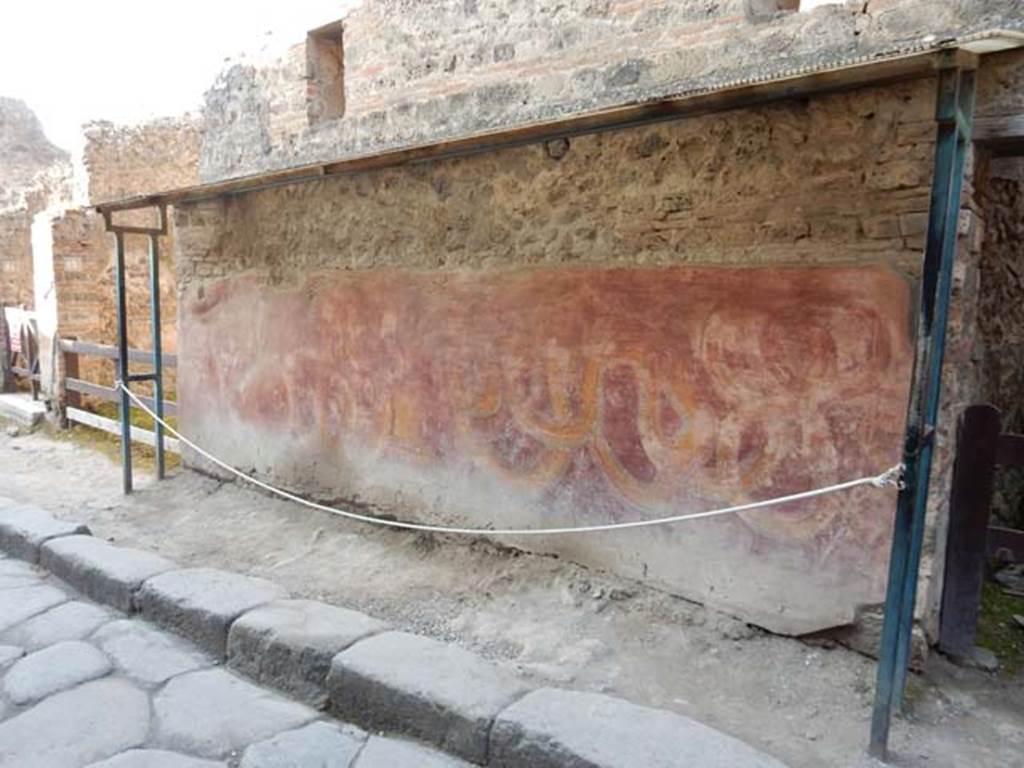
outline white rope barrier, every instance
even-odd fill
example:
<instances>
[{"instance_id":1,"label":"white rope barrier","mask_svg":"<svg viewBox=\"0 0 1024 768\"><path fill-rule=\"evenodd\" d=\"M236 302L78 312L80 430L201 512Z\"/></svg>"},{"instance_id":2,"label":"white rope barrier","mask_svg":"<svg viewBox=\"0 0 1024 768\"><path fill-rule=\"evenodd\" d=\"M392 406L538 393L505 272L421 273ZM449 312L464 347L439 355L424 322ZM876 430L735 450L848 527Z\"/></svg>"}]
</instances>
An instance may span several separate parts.
<instances>
[{"instance_id":1,"label":"white rope barrier","mask_svg":"<svg viewBox=\"0 0 1024 768\"><path fill-rule=\"evenodd\" d=\"M204 458L235 476L277 496L314 509L357 521L393 528L433 533L484 536L556 535L600 532L663 525L730 514L784 504L848 490L861 486L881 487L902 485L903 464L896 465L877 475L864 477L807 491L739 505L705 511L644 520L568 527L511 529L450 527L383 519L316 503L279 488L246 474L211 454L183 435L158 416L120 380L115 386L126 393L131 400L172 435Z\"/></svg>"}]
</instances>

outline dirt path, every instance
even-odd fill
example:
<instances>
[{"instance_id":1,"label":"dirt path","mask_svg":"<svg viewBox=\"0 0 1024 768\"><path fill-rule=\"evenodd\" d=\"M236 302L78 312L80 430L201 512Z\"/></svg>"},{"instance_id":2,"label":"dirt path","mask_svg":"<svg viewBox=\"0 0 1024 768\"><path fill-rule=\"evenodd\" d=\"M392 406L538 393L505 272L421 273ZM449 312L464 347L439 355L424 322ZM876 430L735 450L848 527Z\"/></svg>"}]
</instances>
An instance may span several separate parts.
<instances>
[{"instance_id":1,"label":"dirt path","mask_svg":"<svg viewBox=\"0 0 1024 768\"><path fill-rule=\"evenodd\" d=\"M641 585L555 559L499 549L487 544L368 528L185 471L156 486L139 470L137 493L126 499L120 493L120 468L99 452L41 434L13 437L0 433L0 493L47 507L54 515L86 521L95 533L121 544L148 547L187 565L210 565L273 578L296 594L359 608L408 630L456 642L503 663L539 683L612 693L640 703L677 710L739 737L797 767L874 765L864 756L874 677L874 661L842 648L828 649L762 633L726 616ZM961 671L935 659L926 676L914 679L910 716L895 723L892 742L896 765L910 766L993 768L1024 764L1024 684Z\"/></svg>"}]
</instances>

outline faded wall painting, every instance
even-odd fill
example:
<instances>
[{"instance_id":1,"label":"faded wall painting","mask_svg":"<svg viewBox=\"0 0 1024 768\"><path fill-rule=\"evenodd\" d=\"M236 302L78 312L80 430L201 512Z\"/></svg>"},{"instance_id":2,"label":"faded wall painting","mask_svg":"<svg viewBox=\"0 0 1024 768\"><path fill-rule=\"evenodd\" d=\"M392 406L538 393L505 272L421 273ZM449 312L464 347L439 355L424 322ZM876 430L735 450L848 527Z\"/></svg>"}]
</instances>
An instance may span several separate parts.
<instances>
[{"instance_id":1,"label":"faded wall painting","mask_svg":"<svg viewBox=\"0 0 1024 768\"><path fill-rule=\"evenodd\" d=\"M782 495L881 471L898 460L909 369L909 289L905 279L885 268L672 268L643 270L552 269L493 272L337 271L312 275L300 286L274 286L249 275L209 284L183 297L181 393L185 424L236 463L288 482L377 503L395 514L478 525L556 525L640 519ZM688 560L719 547L722 557L760 561L779 578L754 574L764 592L808 571L826 574L820 593L781 607L794 619L775 623L800 629L840 622L858 603L880 598L893 502L888 493L860 490L789 506L589 542L545 542L547 548L658 581L695 597L709 598L721 571ZM744 613L744 589L719 585L712 600ZM257 455L257 446L271 440L277 453ZM850 593L836 609L837 587ZM757 619L763 605L746 612Z\"/></svg>"}]
</instances>

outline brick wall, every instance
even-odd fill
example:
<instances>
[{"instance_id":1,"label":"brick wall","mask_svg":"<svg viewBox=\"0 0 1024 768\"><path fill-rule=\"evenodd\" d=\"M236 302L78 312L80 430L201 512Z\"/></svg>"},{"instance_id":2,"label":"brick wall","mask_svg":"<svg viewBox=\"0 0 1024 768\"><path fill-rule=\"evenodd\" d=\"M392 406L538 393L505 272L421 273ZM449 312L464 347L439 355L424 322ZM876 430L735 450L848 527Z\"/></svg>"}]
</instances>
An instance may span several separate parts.
<instances>
[{"instance_id":1,"label":"brick wall","mask_svg":"<svg viewBox=\"0 0 1024 768\"><path fill-rule=\"evenodd\" d=\"M31 308L33 304L31 233L32 212L24 209L0 214L0 306L25 306Z\"/></svg>"},{"instance_id":2,"label":"brick wall","mask_svg":"<svg viewBox=\"0 0 1024 768\"><path fill-rule=\"evenodd\" d=\"M85 162L89 177L89 194L91 201L136 195L196 183L200 135L197 121L188 116L177 119L163 119L137 126L117 126L103 121L86 126ZM55 278L58 292L58 326L60 335L98 343L115 344L117 339L114 273L114 237L105 231L103 218L88 208L68 210L53 224ZM125 237L129 332L129 344L135 348L151 349L148 256L148 242L146 236L130 235ZM168 353L177 351L177 295L172 233L160 239L162 346ZM115 377L112 362L85 358L80 361L80 378L109 385ZM144 211L134 219L118 217L119 222L153 225L152 212ZM168 369L166 385L170 393L175 389L175 372Z\"/></svg>"}]
</instances>

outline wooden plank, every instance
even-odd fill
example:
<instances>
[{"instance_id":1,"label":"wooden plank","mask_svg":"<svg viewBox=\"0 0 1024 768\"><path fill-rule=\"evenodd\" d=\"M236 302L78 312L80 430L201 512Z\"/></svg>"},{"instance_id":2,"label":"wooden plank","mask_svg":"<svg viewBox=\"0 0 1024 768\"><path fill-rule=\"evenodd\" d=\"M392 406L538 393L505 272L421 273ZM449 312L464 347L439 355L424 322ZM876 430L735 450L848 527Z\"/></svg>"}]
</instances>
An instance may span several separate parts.
<instances>
[{"instance_id":1,"label":"wooden plank","mask_svg":"<svg viewBox=\"0 0 1024 768\"><path fill-rule=\"evenodd\" d=\"M984 576L990 507L994 484L996 451L1001 427L1000 411L990 405L973 405L965 410L959 425L951 491L939 638L939 649L952 656L967 658L973 653L982 584Z\"/></svg>"},{"instance_id":2,"label":"wooden plank","mask_svg":"<svg viewBox=\"0 0 1024 768\"><path fill-rule=\"evenodd\" d=\"M41 378L40 374L31 374L28 368L17 366L11 366L10 370L15 374L22 377L31 379L33 381L40 381Z\"/></svg>"},{"instance_id":3,"label":"wooden plank","mask_svg":"<svg viewBox=\"0 0 1024 768\"><path fill-rule=\"evenodd\" d=\"M86 356L99 357L114 360L118 360L118 349L114 346L74 340L62 339L59 344L62 351ZM153 360L152 352L135 349L129 349L129 361L152 364ZM163 366L173 368L177 366L177 358L175 353L163 353Z\"/></svg>"},{"instance_id":4,"label":"wooden plank","mask_svg":"<svg viewBox=\"0 0 1024 768\"><path fill-rule=\"evenodd\" d=\"M74 378L68 377L65 380L65 389L74 392L89 395L110 402L119 402L120 397L116 389ZM164 400L164 414L170 416L177 415L176 402ZM155 399L139 394L137 395L150 409L155 409ZM139 408L133 403L132 408Z\"/></svg>"},{"instance_id":5,"label":"wooden plank","mask_svg":"<svg viewBox=\"0 0 1024 768\"><path fill-rule=\"evenodd\" d=\"M980 118L975 121L972 137L975 141L982 143L993 154L999 156L1018 156L1024 153L1024 114L1009 115Z\"/></svg>"},{"instance_id":6,"label":"wooden plank","mask_svg":"<svg viewBox=\"0 0 1024 768\"><path fill-rule=\"evenodd\" d=\"M996 141L1019 140L1024 139L1024 113L977 118L974 123L972 138L977 141Z\"/></svg>"},{"instance_id":7,"label":"wooden plank","mask_svg":"<svg viewBox=\"0 0 1024 768\"><path fill-rule=\"evenodd\" d=\"M86 411L74 408L67 408L66 413L68 421L95 428L114 435L120 436L120 422ZM132 425L131 430L132 440L138 441L155 448L156 442L155 434L151 431ZM180 445L177 439L170 437L164 437L165 449L180 455Z\"/></svg>"},{"instance_id":8,"label":"wooden plank","mask_svg":"<svg viewBox=\"0 0 1024 768\"><path fill-rule=\"evenodd\" d=\"M555 138L616 130L653 122L678 119L743 107L755 106L781 100L830 93L868 85L889 83L934 75L937 65L948 51L899 53L865 62L837 62L834 66L817 71L787 74L757 83L736 82L666 98L594 111L563 118L508 127L324 163L318 163L130 198L99 203L95 209L106 215L115 211L195 201L318 179L325 175L346 174L490 151L546 141Z\"/></svg>"},{"instance_id":9,"label":"wooden plank","mask_svg":"<svg viewBox=\"0 0 1024 768\"><path fill-rule=\"evenodd\" d=\"M1005 433L1000 436L996 460L998 464L1009 467L1024 467L1024 435Z\"/></svg>"},{"instance_id":10,"label":"wooden plank","mask_svg":"<svg viewBox=\"0 0 1024 768\"><path fill-rule=\"evenodd\" d=\"M77 381L80 374L79 367L79 357L76 353L70 352L63 352L63 356L65 381L70 380ZM73 389L69 389L65 385L65 407L81 408L82 403L79 393Z\"/></svg>"}]
</instances>

